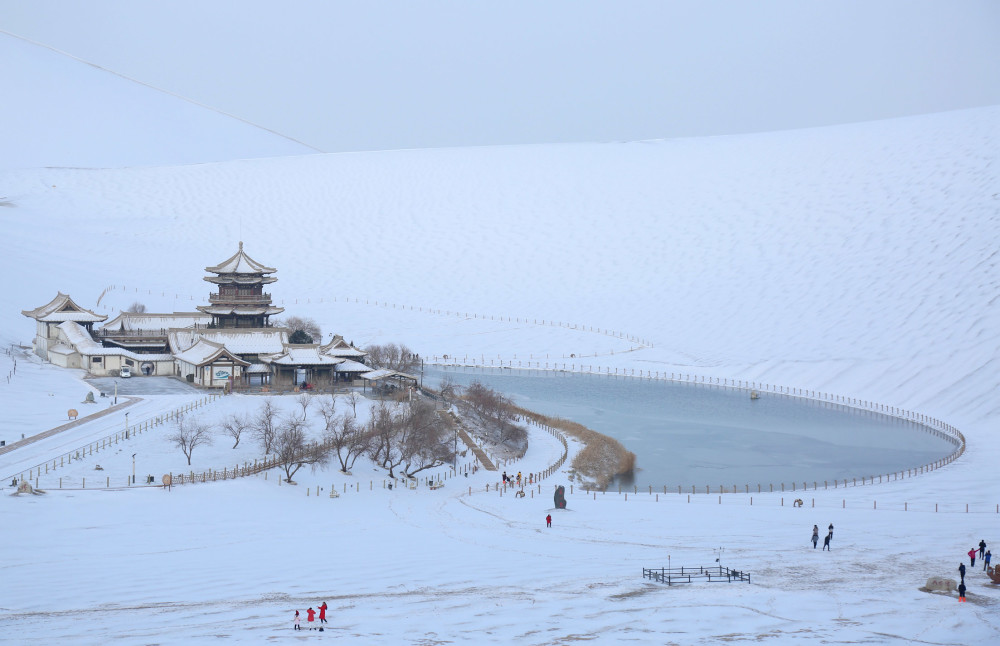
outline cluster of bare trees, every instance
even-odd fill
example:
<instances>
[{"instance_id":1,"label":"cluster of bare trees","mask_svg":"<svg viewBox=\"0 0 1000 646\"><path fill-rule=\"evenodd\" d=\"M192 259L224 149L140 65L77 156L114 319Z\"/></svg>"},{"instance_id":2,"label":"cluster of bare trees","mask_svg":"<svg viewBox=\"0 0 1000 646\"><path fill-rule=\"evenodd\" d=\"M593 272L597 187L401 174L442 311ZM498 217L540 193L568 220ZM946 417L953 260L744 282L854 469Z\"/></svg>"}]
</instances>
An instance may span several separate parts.
<instances>
[{"instance_id":1,"label":"cluster of bare trees","mask_svg":"<svg viewBox=\"0 0 1000 646\"><path fill-rule=\"evenodd\" d=\"M374 368L387 369L410 374L416 373L420 365L420 358L405 345L390 343L382 345L370 345L363 350L368 354L368 364Z\"/></svg>"},{"instance_id":2,"label":"cluster of bare trees","mask_svg":"<svg viewBox=\"0 0 1000 646\"><path fill-rule=\"evenodd\" d=\"M423 470L437 466L454 458L450 443L451 435L437 414L433 404L424 400L416 399L406 404L390 404L383 401L372 407L369 425L370 441L368 456L377 464L388 470L390 477L394 477L394 470L399 467L405 475L411 476Z\"/></svg>"},{"instance_id":3,"label":"cluster of bare trees","mask_svg":"<svg viewBox=\"0 0 1000 646\"><path fill-rule=\"evenodd\" d=\"M348 398L351 409L338 415L335 396L319 401L318 407L324 429L320 440L310 440L308 430L308 413L315 397L303 393L297 400L301 410L283 415L271 399L265 399L255 414L232 413L219 424L222 432L233 439L236 449L245 433L258 442L265 456L273 456L284 471L286 481L291 483L296 471L309 464L313 469L328 464L335 455L342 471L348 474L358 458L365 454L375 463L388 470L390 477L395 477L396 468L409 476L451 460L450 437L433 404L418 398L408 403L383 402L372 406L371 418L367 424L359 424L356 415L357 395ZM192 453L197 446L212 443L212 428L180 416L176 423L176 432L167 438L182 450L190 466Z\"/></svg>"},{"instance_id":4,"label":"cluster of bare trees","mask_svg":"<svg viewBox=\"0 0 1000 646\"><path fill-rule=\"evenodd\" d=\"M473 381L469 386L465 388L464 399L479 416L484 421L496 431L499 443L512 442L516 444L521 444L527 439L527 432L525 428L516 424L517 414L515 407L512 401L501 393L492 389L478 381Z\"/></svg>"}]
</instances>

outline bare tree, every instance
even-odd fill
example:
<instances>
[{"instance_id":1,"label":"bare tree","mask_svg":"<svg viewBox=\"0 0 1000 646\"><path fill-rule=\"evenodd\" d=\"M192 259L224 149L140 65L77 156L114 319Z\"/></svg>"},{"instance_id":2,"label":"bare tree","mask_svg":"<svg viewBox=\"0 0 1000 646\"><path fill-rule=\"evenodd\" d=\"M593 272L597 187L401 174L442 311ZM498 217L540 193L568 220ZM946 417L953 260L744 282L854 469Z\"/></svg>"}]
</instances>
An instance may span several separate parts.
<instances>
[{"instance_id":1,"label":"bare tree","mask_svg":"<svg viewBox=\"0 0 1000 646\"><path fill-rule=\"evenodd\" d=\"M465 390L464 398L481 419L496 429L499 443L513 442L521 445L527 437L527 431L521 426L514 424L517 415L513 403L510 399L477 381L473 381Z\"/></svg>"},{"instance_id":2,"label":"bare tree","mask_svg":"<svg viewBox=\"0 0 1000 646\"><path fill-rule=\"evenodd\" d=\"M311 340L305 342L310 343L322 343L322 335L320 327L314 319L295 316L290 316L278 322L278 323L290 329L294 332L304 332Z\"/></svg>"},{"instance_id":3,"label":"bare tree","mask_svg":"<svg viewBox=\"0 0 1000 646\"><path fill-rule=\"evenodd\" d=\"M517 416L513 403L510 399L501 395L498 398L498 403L493 412L493 420L495 421L498 431L500 444L512 441L517 444L521 444L527 437L527 432L525 428L514 423Z\"/></svg>"},{"instance_id":4,"label":"bare tree","mask_svg":"<svg viewBox=\"0 0 1000 646\"><path fill-rule=\"evenodd\" d=\"M300 406L302 410L302 421L306 420L307 416L307 411L310 406L312 402L312 396L307 393L301 393L296 399L296 401Z\"/></svg>"},{"instance_id":5,"label":"bare tree","mask_svg":"<svg viewBox=\"0 0 1000 646\"><path fill-rule=\"evenodd\" d=\"M382 401L377 405L372 405L368 428L368 434L371 441L368 451L369 457L375 462L388 470L390 477L395 477L394 471L404 460L401 450L401 444L398 437L400 429L400 422L399 417L388 403Z\"/></svg>"},{"instance_id":6,"label":"bare tree","mask_svg":"<svg viewBox=\"0 0 1000 646\"><path fill-rule=\"evenodd\" d=\"M235 442L232 448L237 448L241 438L242 433L251 427L251 423L247 416L239 413L233 413L224 419L221 425L223 432L227 435L233 438Z\"/></svg>"},{"instance_id":7,"label":"bare tree","mask_svg":"<svg viewBox=\"0 0 1000 646\"><path fill-rule=\"evenodd\" d=\"M404 411L401 422L403 432L400 440L402 444L403 470L406 475L412 477L418 472L438 466L454 457L450 445L451 436L438 415L433 404L422 400L414 400Z\"/></svg>"},{"instance_id":8,"label":"bare tree","mask_svg":"<svg viewBox=\"0 0 1000 646\"><path fill-rule=\"evenodd\" d=\"M368 454L374 462L387 469L390 477L394 477L394 470L402 465L404 474L411 476L421 471L438 465L451 458L452 454L448 445L447 430L436 413L433 404L419 399L407 404L390 405L383 401L372 407L372 414L369 424L369 442Z\"/></svg>"},{"instance_id":9,"label":"bare tree","mask_svg":"<svg viewBox=\"0 0 1000 646\"><path fill-rule=\"evenodd\" d=\"M136 301L131 304L127 309L126 312L131 313L144 313L147 311L147 307L143 303Z\"/></svg>"},{"instance_id":10,"label":"bare tree","mask_svg":"<svg viewBox=\"0 0 1000 646\"><path fill-rule=\"evenodd\" d=\"M202 445L210 445L212 441L210 427L190 420L184 416L179 416L176 422L175 432L167 437L168 441L179 447L187 458L187 463L190 467L193 451L196 447Z\"/></svg>"},{"instance_id":11,"label":"bare tree","mask_svg":"<svg viewBox=\"0 0 1000 646\"><path fill-rule=\"evenodd\" d=\"M368 353L368 364L376 368L387 369L407 373L415 373L420 365L419 355L412 352L407 346L393 343L381 345L372 345L365 348L365 352Z\"/></svg>"},{"instance_id":12,"label":"bare tree","mask_svg":"<svg viewBox=\"0 0 1000 646\"><path fill-rule=\"evenodd\" d=\"M319 406L319 412L324 421L325 428L329 429L336 415L336 395L330 394L328 398L320 399Z\"/></svg>"},{"instance_id":13,"label":"bare tree","mask_svg":"<svg viewBox=\"0 0 1000 646\"><path fill-rule=\"evenodd\" d=\"M277 431L277 421L278 411L271 399L267 398L264 403L253 420L252 425L252 431L255 438L260 442L265 455L269 455L272 451L275 442Z\"/></svg>"},{"instance_id":14,"label":"bare tree","mask_svg":"<svg viewBox=\"0 0 1000 646\"><path fill-rule=\"evenodd\" d=\"M364 427L358 425L355 418L345 414L332 418L326 425L325 440L327 444L337 456L340 463L342 472L349 472L353 466L357 458L364 454L369 448L369 436Z\"/></svg>"},{"instance_id":15,"label":"bare tree","mask_svg":"<svg viewBox=\"0 0 1000 646\"><path fill-rule=\"evenodd\" d=\"M440 383L439 390L445 403L455 399L461 393L461 387L452 380L451 377L444 377Z\"/></svg>"},{"instance_id":16,"label":"bare tree","mask_svg":"<svg viewBox=\"0 0 1000 646\"><path fill-rule=\"evenodd\" d=\"M274 445L277 462L285 471L286 482L291 483L294 475L301 467L307 464L312 465L313 469L329 462L330 451L320 443L311 442L307 440L304 428L304 421L294 417L289 417L278 426Z\"/></svg>"},{"instance_id":17,"label":"bare tree","mask_svg":"<svg viewBox=\"0 0 1000 646\"><path fill-rule=\"evenodd\" d=\"M357 416L356 407L361 398L359 394L355 391L351 389L346 396L347 401L351 406L355 418Z\"/></svg>"}]
</instances>

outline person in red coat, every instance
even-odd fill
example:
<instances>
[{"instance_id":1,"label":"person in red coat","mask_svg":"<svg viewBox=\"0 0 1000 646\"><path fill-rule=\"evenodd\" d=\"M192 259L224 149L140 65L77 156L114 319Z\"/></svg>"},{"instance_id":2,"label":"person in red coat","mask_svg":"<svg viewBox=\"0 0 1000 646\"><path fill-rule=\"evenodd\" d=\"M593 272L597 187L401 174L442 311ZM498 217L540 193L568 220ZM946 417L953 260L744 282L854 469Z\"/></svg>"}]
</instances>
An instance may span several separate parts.
<instances>
[{"instance_id":1,"label":"person in red coat","mask_svg":"<svg viewBox=\"0 0 1000 646\"><path fill-rule=\"evenodd\" d=\"M319 619L321 623L327 623L326 617L327 603L324 601L320 607L319 605Z\"/></svg>"},{"instance_id":2,"label":"person in red coat","mask_svg":"<svg viewBox=\"0 0 1000 646\"><path fill-rule=\"evenodd\" d=\"M975 563L976 553L976 548L974 547L968 552L968 556L970 557L970 567L974 567Z\"/></svg>"},{"instance_id":3,"label":"person in red coat","mask_svg":"<svg viewBox=\"0 0 1000 646\"><path fill-rule=\"evenodd\" d=\"M307 611L307 625L310 630L314 629L313 624L315 617L316 611L310 607Z\"/></svg>"},{"instance_id":4,"label":"person in red coat","mask_svg":"<svg viewBox=\"0 0 1000 646\"><path fill-rule=\"evenodd\" d=\"M546 517L547 527L551 527L552 518L550 513Z\"/></svg>"}]
</instances>

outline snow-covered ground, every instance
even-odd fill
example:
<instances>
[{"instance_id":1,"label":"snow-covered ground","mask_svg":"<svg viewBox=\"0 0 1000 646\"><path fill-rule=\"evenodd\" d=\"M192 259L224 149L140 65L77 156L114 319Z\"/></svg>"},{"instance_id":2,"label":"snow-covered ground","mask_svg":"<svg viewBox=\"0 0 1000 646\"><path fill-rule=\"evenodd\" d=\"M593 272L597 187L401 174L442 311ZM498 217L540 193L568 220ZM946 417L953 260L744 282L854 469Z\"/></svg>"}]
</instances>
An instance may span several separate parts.
<instances>
[{"instance_id":1,"label":"snow-covered ground","mask_svg":"<svg viewBox=\"0 0 1000 646\"><path fill-rule=\"evenodd\" d=\"M93 412L82 401L89 387L72 372L34 363L15 344L30 345L35 323L19 314L67 291L82 305L110 315L138 300L152 311L190 310L211 292L203 269L231 255L241 239L252 257L279 270L271 292L288 313L310 317L356 344L401 341L426 356L571 363L759 380L883 402L946 420L964 432L969 446L961 460L933 473L873 486L802 493L806 507L793 510L788 494L711 496L571 493L567 512L553 512L552 487L571 483L561 471L523 500L485 490L498 476L481 470L435 491L382 488L383 474L360 462L350 479L331 470L299 473L296 486L279 486L273 475L163 489L92 490L90 478L124 478L132 469L157 476L186 469L184 457L163 442L163 426L60 469L67 479L88 477L88 490L52 487L45 496L0 496L4 539L0 593L0 643L194 643L346 638L353 643L717 643L722 641L979 644L1000 642L999 595L979 569L969 570L970 604L918 590L931 575L952 576L972 544L1000 540L997 422L1000 214L1000 106L872 123L755 135L631 143L528 146L300 156L178 166L166 151L159 166L130 167L131 156L110 168L43 168L8 162L0 176L1 268L9 280L0 319L0 368L0 389L6 437L30 436L62 424L68 407ZM14 473L116 432L124 413L117 412L0 456L0 476ZM752 574L751 583L701 583L668 587L642 580L642 567L714 565L716 559ZM192 469L222 469L250 458L221 439L194 454ZM562 448L545 433L533 433L530 453L508 470L539 471L556 460ZM131 423L158 417L198 395L151 395L129 408ZM329 602L331 632L293 634L292 613ZM260 399L233 397L196 409L207 421ZM808 544L811 526L837 526L830 554ZM213 161L228 147L205 135L191 139ZM165 97L145 106L171 115L175 98ZM275 154L270 141L261 141L259 156Z\"/></svg>"}]
</instances>

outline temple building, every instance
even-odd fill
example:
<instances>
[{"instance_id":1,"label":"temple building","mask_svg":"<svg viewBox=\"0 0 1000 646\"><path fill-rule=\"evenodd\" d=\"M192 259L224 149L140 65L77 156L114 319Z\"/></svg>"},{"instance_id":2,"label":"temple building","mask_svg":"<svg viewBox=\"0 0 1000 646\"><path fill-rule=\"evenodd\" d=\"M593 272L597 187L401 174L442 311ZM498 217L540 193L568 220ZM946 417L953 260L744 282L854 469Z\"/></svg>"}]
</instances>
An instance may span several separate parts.
<instances>
[{"instance_id":1,"label":"temple building","mask_svg":"<svg viewBox=\"0 0 1000 646\"><path fill-rule=\"evenodd\" d=\"M283 308L272 306L271 295L263 291L263 286L275 282L277 278L268 275L275 273L276 269L264 266L247 256L240 241L238 252L215 267L206 267L206 271L213 272L216 276L208 276L203 279L218 286L218 292L209 294L209 305L196 307L199 311L211 316L211 327L220 328L264 328L269 326L269 317L282 312Z\"/></svg>"},{"instance_id":2,"label":"temple building","mask_svg":"<svg viewBox=\"0 0 1000 646\"><path fill-rule=\"evenodd\" d=\"M199 386L235 390L254 388L293 388L308 385L321 388L360 383L371 370L365 363L367 354L347 343L341 336L335 336L326 344L289 344L290 329L272 324L269 318L285 310L272 304L271 294L263 291L264 286L276 282L275 270L248 257L241 241L235 254L216 266L205 267L212 275L203 279L218 286L218 291L209 294L208 305L196 306L197 312L154 313L122 312L95 331L94 325L108 318L79 306L66 294L59 293L50 303L21 313L38 321L33 350L43 359L64 367L82 369L96 376L118 376L125 367L135 376L176 376Z\"/></svg>"}]
</instances>

